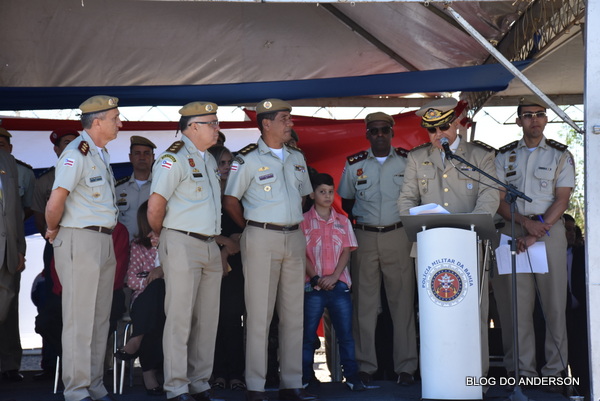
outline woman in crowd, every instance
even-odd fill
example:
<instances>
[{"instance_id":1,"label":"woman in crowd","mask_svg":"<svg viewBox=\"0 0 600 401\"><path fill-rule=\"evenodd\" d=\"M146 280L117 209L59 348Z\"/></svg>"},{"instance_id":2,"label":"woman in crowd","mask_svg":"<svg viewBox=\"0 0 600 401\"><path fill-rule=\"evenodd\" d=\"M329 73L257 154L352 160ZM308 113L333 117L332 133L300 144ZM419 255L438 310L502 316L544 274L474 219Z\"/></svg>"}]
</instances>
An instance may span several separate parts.
<instances>
[{"instance_id":1,"label":"woman in crowd","mask_svg":"<svg viewBox=\"0 0 600 401\"><path fill-rule=\"evenodd\" d=\"M165 293L165 287L163 271L158 259L157 244L153 243L150 238L151 229L147 219L147 202L144 202L139 208L137 215L138 225L138 236L134 238L131 244L130 260L127 275L127 284L133 291L131 309L130 313L133 325L133 333L127 344L116 352L115 356L122 360L131 360L139 356L142 369L144 382L148 395L164 395L163 387L159 384L156 374L163 364L162 338L165 321L164 307Z\"/></svg>"}]
</instances>

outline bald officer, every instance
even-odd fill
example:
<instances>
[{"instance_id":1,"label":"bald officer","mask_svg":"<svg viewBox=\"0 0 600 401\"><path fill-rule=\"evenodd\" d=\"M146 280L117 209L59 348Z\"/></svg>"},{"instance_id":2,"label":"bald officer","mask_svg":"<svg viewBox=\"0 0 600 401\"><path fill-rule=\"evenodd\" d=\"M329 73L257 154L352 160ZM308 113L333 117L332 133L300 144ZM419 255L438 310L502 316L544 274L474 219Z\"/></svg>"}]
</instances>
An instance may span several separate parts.
<instances>
[{"instance_id":1,"label":"bald officer","mask_svg":"<svg viewBox=\"0 0 600 401\"><path fill-rule=\"evenodd\" d=\"M352 257L351 272L353 280L354 314L353 328L356 345L356 356L363 382L369 383L378 368L375 347L375 332L378 314L381 310L381 286L383 281L393 324L393 351L394 369L398 377L398 384L409 385L414 383L413 375L418 365L414 308L415 275L413 262L410 256L411 245L404 230L396 204L404 179L407 151L400 148L394 149L391 145L394 121L392 117L382 112L370 113L365 119L366 127L366 139L371 143L371 148L348 157L337 192L342 196L342 208L356 221L355 232L359 247Z\"/></svg>"},{"instance_id":2,"label":"bald officer","mask_svg":"<svg viewBox=\"0 0 600 401\"><path fill-rule=\"evenodd\" d=\"M440 139L446 138L453 153L471 163L495 178L495 149L480 142L468 142L458 134L459 121L456 114L457 101L453 98L437 99L421 107L416 114L422 117L421 125L428 130L430 142L413 149L409 154L404 179L404 184L398 202L398 207L401 215L409 215L409 209L415 206L431 203L439 204L452 213L483 213L493 215L497 212L499 201L499 193L491 180L476 172L470 167L455 161L446 161ZM486 375L489 365L488 332L487 321L489 300L488 293L488 270L479 273L484 275L481 305L481 331L483 374Z\"/></svg>"},{"instance_id":3,"label":"bald officer","mask_svg":"<svg viewBox=\"0 0 600 401\"><path fill-rule=\"evenodd\" d=\"M0 150L0 302L0 368L2 372L2 379L15 382L23 380L23 376L19 372L22 354L19 332L18 300L21 271L25 269L25 252L26 246L24 234L23 215L19 194L17 165L13 156L4 151Z\"/></svg>"},{"instance_id":4,"label":"bald officer","mask_svg":"<svg viewBox=\"0 0 600 401\"><path fill-rule=\"evenodd\" d=\"M67 145L56 165L56 178L46 208L46 238L53 244L57 272L63 288L62 299L62 318L63 322L62 343L62 375L65 401L111 400L103 383L103 362L106 349L116 263L111 233L117 222L118 211L115 200L114 180L106 144L115 139L122 125L118 108L118 99L110 96L93 96L80 105L83 133Z\"/></svg>"},{"instance_id":5,"label":"bald officer","mask_svg":"<svg viewBox=\"0 0 600 401\"><path fill-rule=\"evenodd\" d=\"M518 312L519 370L521 376L537 376L533 314L536 301L536 286L539 290L539 295L546 322L545 363L541 370L541 375L558 377L564 375L568 359L566 323L567 266L567 244L562 216L568 206L571 193L575 183L575 172L573 158L566 146L545 137L544 130L547 123L546 105L538 98L523 98L517 109L517 125L522 128L523 138L501 148L496 160L496 171L499 179L516 187L533 199L531 203L517 198L517 212L515 216L515 233L522 236L518 239L520 252L537 242L545 242L549 270L547 274L517 273ZM514 371L514 361L512 339L511 299L511 275L494 275L493 285L502 326L503 345L505 353L505 366L508 371ZM503 233L510 235L511 218L509 204L503 199L497 212L507 221Z\"/></svg>"},{"instance_id":6,"label":"bald officer","mask_svg":"<svg viewBox=\"0 0 600 401\"><path fill-rule=\"evenodd\" d=\"M312 191L305 159L300 150L284 145L290 140L293 123L291 117L291 105L279 99L267 99L256 105L257 122L261 135L257 143L242 149L234 160L225 190L224 207L238 225L245 228L241 240L241 250L245 280L245 297L247 313L246 379L248 391L246 395L247 401L268 400L264 390L267 368L267 339L270 325L275 305L279 318L280 362L280 382L279 399L299 401L316 399L302 389L302 351L304 278L306 241L298 224L303 220L302 199Z\"/></svg>"},{"instance_id":7,"label":"bald officer","mask_svg":"<svg viewBox=\"0 0 600 401\"><path fill-rule=\"evenodd\" d=\"M156 146L153 142L146 138L141 136L132 136L130 139L130 148L129 159L133 168L133 174L119 180L116 184L117 205L119 209L119 222L125 225L129 233L129 242L136 236L138 231L137 214L138 209L141 204L148 200L150 193L152 179L151 174L154 161L154 150Z\"/></svg>"},{"instance_id":8,"label":"bald officer","mask_svg":"<svg viewBox=\"0 0 600 401\"><path fill-rule=\"evenodd\" d=\"M148 220L155 236L160 236L159 256L163 266L166 289L165 306L166 319L163 338L164 358L164 387L169 400L185 401L196 400L211 400L209 380L212 371L218 319L222 270L220 251L215 239L221 229L221 195L216 161L207 149L216 143L218 136L219 122L216 115L218 105L208 102L191 102L180 109L179 129L183 134L182 140L174 143L156 161L153 168L153 178L148 206Z\"/></svg>"}]
</instances>

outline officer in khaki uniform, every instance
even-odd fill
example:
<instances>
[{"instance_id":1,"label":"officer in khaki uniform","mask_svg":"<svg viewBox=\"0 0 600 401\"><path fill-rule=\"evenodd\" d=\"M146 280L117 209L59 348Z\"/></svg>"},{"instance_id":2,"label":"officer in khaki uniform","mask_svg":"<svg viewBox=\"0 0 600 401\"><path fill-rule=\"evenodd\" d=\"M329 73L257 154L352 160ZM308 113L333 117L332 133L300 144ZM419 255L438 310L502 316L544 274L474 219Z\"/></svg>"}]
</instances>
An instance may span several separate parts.
<instances>
[{"instance_id":1,"label":"officer in khaki uniform","mask_svg":"<svg viewBox=\"0 0 600 401\"><path fill-rule=\"evenodd\" d=\"M238 225L245 228L241 240L241 250L245 281L245 297L247 313L246 378L248 401L268 399L264 390L267 367L267 337L275 305L279 316L280 364L281 383L279 393L279 400L307 400L316 399L302 389L302 362L303 308L306 240L298 224L303 220L302 207L302 198L312 192L306 161L300 150L285 145L291 138L292 121L290 104L278 99L268 99L259 103L256 108L258 125L262 135L257 144L252 144L241 150L233 162L225 191L224 204L226 210Z\"/></svg>"},{"instance_id":2,"label":"officer in khaki uniform","mask_svg":"<svg viewBox=\"0 0 600 401\"><path fill-rule=\"evenodd\" d=\"M103 383L104 359L107 343L116 261L111 233L117 222L117 210L114 188L114 180L106 144L115 139L122 124L119 117L118 98L107 96L93 96L81 104L81 119L84 132L70 143L62 153L56 165L56 177L51 194L46 206L47 239L53 244L57 273L63 287L62 298L63 331L62 336L62 375L65 401L111 400Z\"/></svg>"},{"instance_id":3,"label":"officer in khaki uniform","mask_svg":"<svg viewBox=\"0 0 600 401\"><path fill-rule=\"evenodd\" d=\"M211 400L209 380L212 371L218 320L222 271L220 250L214 238L221 232L221 195L216 161L207 149L216 143L219 124L216 114L218 105L208 102L191 102L180 109L179 129L183 133L182 140L174 143L158 158L153 167L153 177L148 204L148 220L155 236L160 235L159 254L163 267L166 290L165 303L166 319L163 338L164 358L164 388L170 401Z\"/></svg>"},{"instance_id":4,"label":"officer in khaki uniform","mask_svg":"<svg viewBox=\"0 0 600 401\"><path fill-rule=\"evenodd\" d=\"M543 132L547 123L546 106L539 98L523 98L518 106L516 123L523 129L523 138L501 148L496 160L496 171L499 179L516 187L532 199L531 203L517 198L517 207L515 232L518 237L520 253L539 240L545 242L549 270L547 274L517 274L519 357L519 371L522 376L537 376L533 314L536 298L536 282L539 289L540 299L546 320L545 363L541 370L541 376L561 376L565 374L568 357L566 325L567 266L567 244L562 216L568 206L570 196L575 184L575 174L573 158L566 146L544 136ZM501 275L496 274L492 282L500 316L505 357L504 363L507 371L514 372L511 288L511 274ZM498 213L507 221L502 233L510 235L510 205L501 199Z\"/></svg>"},{"instance_id":5,"label":"officer in khaki uniform","mask_svg":"<svg viewBox=\"0 0 600 401\"><path fill-rule=\"evenodd\" d=\"M36 227L40 233L46 233L45 208L51 194L53 185L55 178L55 167L53 166L45 171L36 180L32 205L32 209L34 216ZM50 306L57 304L61 300L52 291L53 284L50 266L53 256L53 252L52 245L46 240L43 257L44 265L43 273L44 275L44 289L46 298L43 306L39 312L39 316L44 316ZM44 338L42 338L43 342L42 349L42 357L41 366L44 371L33 376L34 380L41 380L53 378L56 363L57 351L54 346ZM61 128L53 131L50 135L50 141L53 145L54 151L58 158L70 142L79 136L79 132L73 129L65 128Z\"/></svg>"},{"instance_id":6,"label":"officer in khaki uniform","mask_svg":"<svg viewBox=\"0 0 600 401\"><path fill-rule=\"evenodd\" d=\"M397 202L404 179L407 151L400 148L394 149L391 145L394 121L392 117L382 112L369 114L365 119L367 140L371 143L371 148L348 157L338 189L343 208L355 222L355 233L359 246L352 256L351 271L353 283L354 316L353 329L356 346L356 356L362 380L367 383L378 369L375 347L375 333L377 317L381 310L380 292L383 281L393 324L393 349L394 369L398 376L398 384L409 385L414 383L413 375L418 366L414 307L415 275L413 262L410 256L411 245L403 228L397 206Z\"/></svg>"},{"instance_id":7,"label":"officer in khaki uniform","mask_svg":"<svg viewBox=\"0 0 600 401\"><path fill-rule=\"evenodd\" d=\"M499 193L492 181L469 167L454 160L447 161L440 140L443 136L448 139L450 149L457 155L494 177L496 176L495 162L495 149L478 141L468 142L458 134L459 119L455 112L457 101L453 98L445 98L429 102L415 113L422 117L421 125L428 130L430 142L413 149L409 154L404 179L404 183L398 202L398 208L401 215L409 215L409 209L415 206L431 203L439 204L452 213L486 213L492 216L496 213L499 203ZM489 301L488 286L488 270L481 270L479 275L483 274L483 283L481 304L481 335L483 376L487 374L489 365L488 330L487 322Z\"/></svg>"},{"instance_id":8,"label":"officer in khaki uniform","mask_svg":"<svg viewBox=\"0 0 600 401\"><path fill-rule=\"evenodd\" d=\"M2 380L9 381L20 381L24 378L19 372L21 362L22 350L20 344L18 308L18 298L21 272L25 269L25 257L26 244L24 235L23 216L18 188L18 176L17 167L14 157L0 149L0 368L2 372Z\"/></svg>"},{"instance_id":9,"label":"officer in khaki uniform","mask_svg":"<svg viewBox=\"0 0 600 401\"><path fill-rule=\"evenodd\" d=\"M154 160L154 150L156 146L153 142L148 139L141 136L132 136L130 139L130 148L129 159L133 167L133 174L119 180L116 184L117 205L119 209L119 222L125 225L129 233L129 242L133 239L138 232L137 213L139 206L149 199L152 178L151 173Z\"/></svg>"}]
</instances>

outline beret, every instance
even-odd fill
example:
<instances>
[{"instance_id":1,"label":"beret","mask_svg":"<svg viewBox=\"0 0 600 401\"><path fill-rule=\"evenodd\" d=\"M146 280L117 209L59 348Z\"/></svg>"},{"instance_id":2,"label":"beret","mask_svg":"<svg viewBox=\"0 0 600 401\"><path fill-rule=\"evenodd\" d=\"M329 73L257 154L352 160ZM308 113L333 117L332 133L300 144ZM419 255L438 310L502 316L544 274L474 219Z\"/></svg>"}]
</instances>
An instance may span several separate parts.
<instances>
[{"instance_id":1,"label":"beret","mask_svg":"<svg viewBox=\"0 0 600 401\"><path fill-rule=\"evenodd\" d=\"M50 140L54 145L58 146L59 142L61 138L68 135L72 135L76 137L80 135L78 131L73 129L64 128L60 128L53 131L50 135Z\"/></svg>"}]
</instances>

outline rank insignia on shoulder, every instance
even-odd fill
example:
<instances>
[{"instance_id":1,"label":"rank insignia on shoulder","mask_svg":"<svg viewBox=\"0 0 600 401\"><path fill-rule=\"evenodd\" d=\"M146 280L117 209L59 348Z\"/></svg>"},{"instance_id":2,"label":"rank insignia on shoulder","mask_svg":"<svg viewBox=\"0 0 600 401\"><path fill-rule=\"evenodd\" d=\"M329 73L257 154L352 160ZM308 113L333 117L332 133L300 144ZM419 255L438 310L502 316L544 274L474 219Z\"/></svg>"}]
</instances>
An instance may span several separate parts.
<instances>
[{"instance_id":1,"label":"rank insignia on shoulder","mask_svg":"<svg viewBox=\"0 0 600 401\"><path fill-rule=\"evenodd\" d=\"M498 154L498 150L491 146L483 142L476 140L477 141L473 141L472 143L481 147L490 152L493 151Z\"/></svg>"},{"instance_id":2,"label":"rank insignia on shoulder","mask_svg":"<svg viewBox=\"0 0 600 401\"><path fill-rule=\"evenodd\" d=\"M177 141L170 145L170 147L165 151L173 153L178 153L184 146L184 142L182 141Z\"/></svg>"},{"instance_id":3,"label":"rank insignia on shoulder","mask_svg":"<svg viewBox=\"0 0 600 401\"><path fill-rule=\"evenodd\" d=\"M399 156L406 158L408 155L409 151L403 148L399 147L397 148L395 148L395 153Z\"/></svg>"},{"instance_id":4,"label":"rank insignia on shoulder","mask_svg":"<svg viewBox=\"0 0 600 401\"><path fill-rule=\"evenodd\" d=\"M518 146L519 141L514 141L504 146L499 149L499 153L503 153L502 154L514 149Z\"/></svg>"},{"instance_id":5,"label":"rank insignia on shoulder","mask_svg":"<svg viewBox=\"0 0 600 401\"><path fill-rule=\"evenodd\" d=\"M237 162L239 166L240 165L241 165L245 163L243 158L239 157L240 156L235 156L234 158L234 162Z\"/></svg>"},{"instance_id":6,"label":"rank insignia on shoulder","mask_svg":"<svg viewBox=\"0 0 600 401\"><path fill-rule=\"evenodd\" d=\"M431 145L431 142L426 142L411 149L410 152L412 152L419 149L423 148L428 147Z\"/></svg>"},{"instance_id":7,"label":"rank insignia on shoulder","mask_svg":"<svg viewBox=\"0 0 600 401\"><path fill-rule=\"evenodd\" d=\"M548 145L549 146L553 148L562 152L563 151L564 151L569 147L566 145L551 139L547 139L546 142Z\"/></svg>"},{"instance_id":8,"label":"rank insignia on shoulder","mask_svg":"<svg viewBox=\"0 0 600 401\"><path fill-rule=\"evenodd\" d=\"M119 186L129 181L131 177L132 176L125 176L116 181L115 186Z\"/></svg>"},{"instance_id":9,"label":"rank insignia on shoulder","mask_svg":"<svg viewBox=\"0 0 600 401\"><path fill-rule=\"evenodd\" d=\"M251 143L253 144L250 144L245 147L238 152L239 154L244 155L244 156L258 148L258 145L255 143Z\"/></svg>"},{"instance_id":10,"label":"rank insignia on shoulder","mask_svg":"<svg viewBox=\"0 0 600 401\"><path fill-rule=\"evenodd\" d=\"M368 152L366 151L362 151L360 152L347 157L347 160L350 165L354 164L358 162L367 158L368 154Z\"/></svg>"},{"instance_id":11,"label":"rank insignia on shoulder","mask_svg":"<svg viewBox=\"0 0 600 401\"><path fill-rule=\"evenodd\" d=\"M88 141L82 141L78 147L79 151L85 156L88 154L89 150L89 144L86 142Z\"/></svg>"},{"instance_id":12,"label":"rank insignia on shoulder","mask_svg":"<svg viewBox=\"0 0 600 401\"><path fill-rule=\"evenodd\" d=\"M18 164L30 169L32 169L34 168L30 165L20 160L15 158L15 162Z\"/></svg>"}]
</instances>

